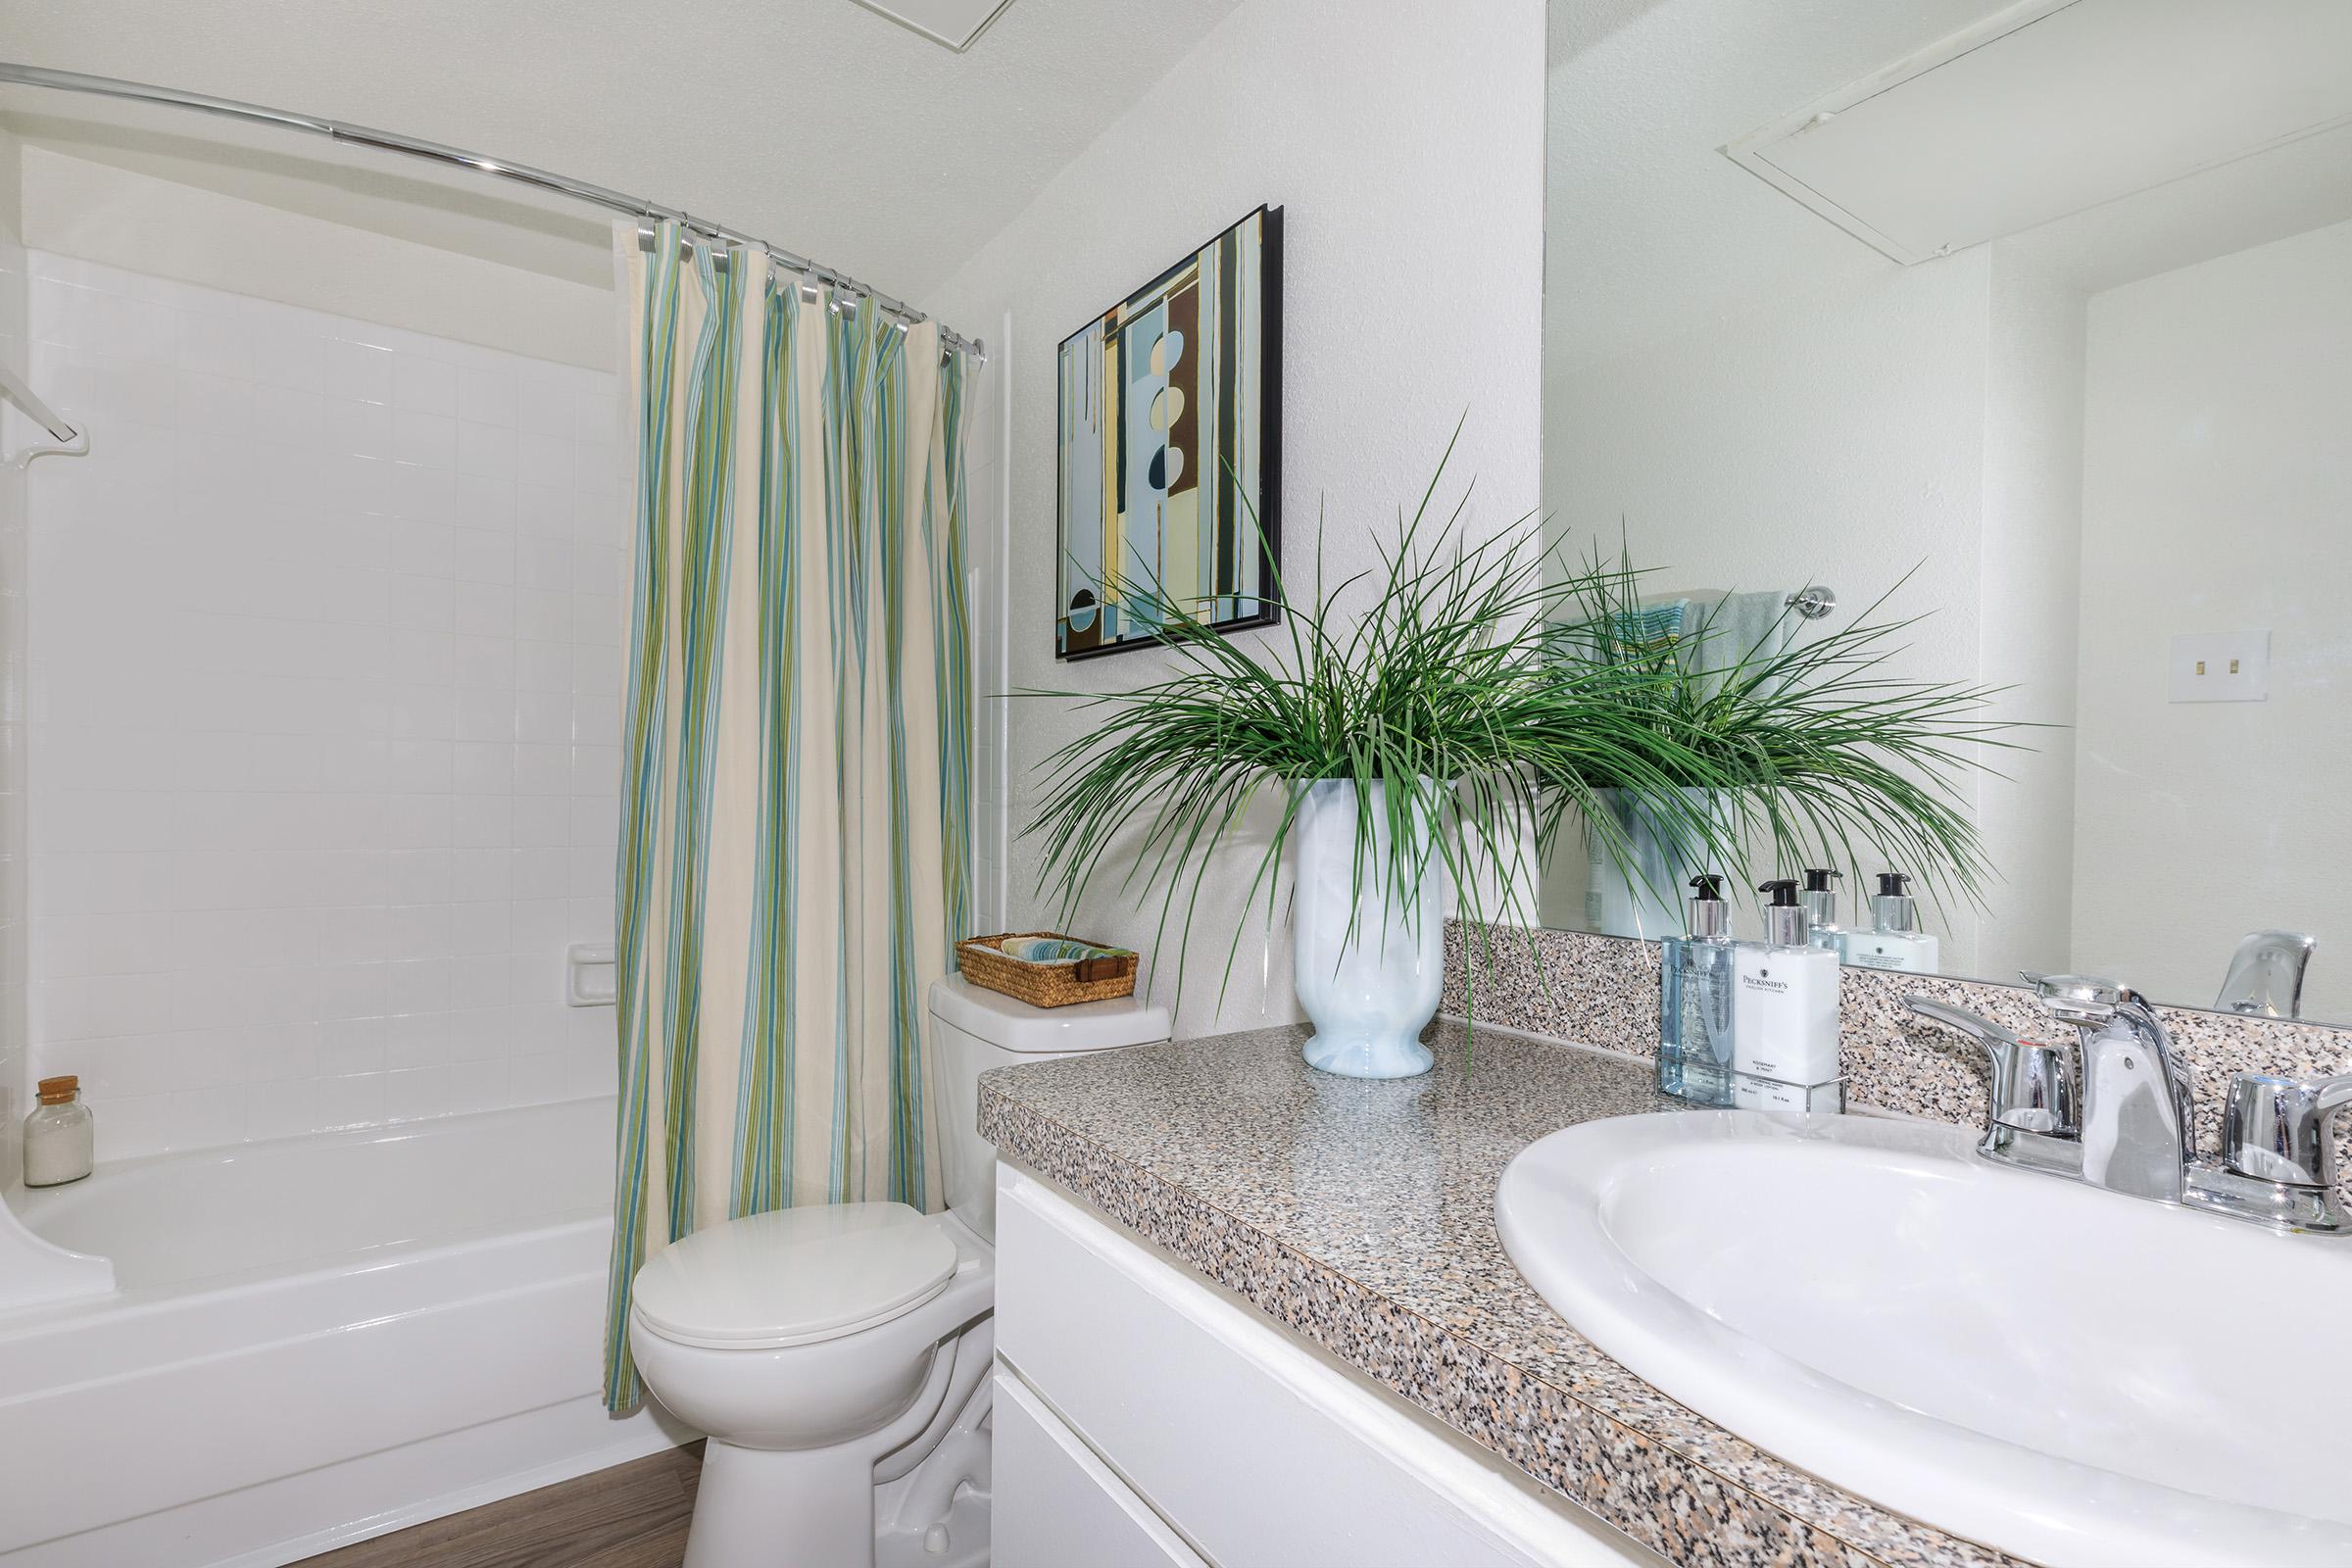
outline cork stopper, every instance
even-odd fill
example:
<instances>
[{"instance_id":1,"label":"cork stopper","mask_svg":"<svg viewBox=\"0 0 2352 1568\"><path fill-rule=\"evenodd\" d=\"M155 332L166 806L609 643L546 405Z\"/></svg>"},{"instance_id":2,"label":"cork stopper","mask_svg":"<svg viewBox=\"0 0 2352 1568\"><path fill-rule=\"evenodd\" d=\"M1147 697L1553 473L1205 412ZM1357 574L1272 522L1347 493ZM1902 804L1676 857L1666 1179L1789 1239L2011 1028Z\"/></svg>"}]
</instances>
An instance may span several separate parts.
<instances>
[{"instance_id":1,"label":"cork stopper","mask_svg":"<svg viewBox=\"0 0 2352 1568\"><path fill-rule=\"evenodd\" d=\"M78 1091L78 1075L63 1075L40 1079L36 1086L37 1100L43 1105L72 1103L75 1099Z\"/></svg>"}]
</instances>

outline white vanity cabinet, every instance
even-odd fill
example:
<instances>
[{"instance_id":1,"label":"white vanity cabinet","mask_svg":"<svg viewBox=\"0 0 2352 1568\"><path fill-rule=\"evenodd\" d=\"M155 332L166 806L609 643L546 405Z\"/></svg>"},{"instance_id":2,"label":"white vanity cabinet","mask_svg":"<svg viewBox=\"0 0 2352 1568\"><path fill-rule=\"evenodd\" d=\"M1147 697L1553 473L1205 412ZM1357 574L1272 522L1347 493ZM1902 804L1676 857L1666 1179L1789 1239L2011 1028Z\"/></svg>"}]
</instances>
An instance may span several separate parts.
<instances>
[{"instance_id":1,"label":"white vanity cabinet","mask_svg":"<svg viewBox=\"0 0 2352 1568\"><path fill-rule=\"evenodd\" d=\"M1011 1166L999 1165L994 1534L995 1568L1315 1568L1323 1563L1360 1568L1614 1568L1662 1560L1308 1347L1049 1185Z\"/></svg>"}]
</instances>

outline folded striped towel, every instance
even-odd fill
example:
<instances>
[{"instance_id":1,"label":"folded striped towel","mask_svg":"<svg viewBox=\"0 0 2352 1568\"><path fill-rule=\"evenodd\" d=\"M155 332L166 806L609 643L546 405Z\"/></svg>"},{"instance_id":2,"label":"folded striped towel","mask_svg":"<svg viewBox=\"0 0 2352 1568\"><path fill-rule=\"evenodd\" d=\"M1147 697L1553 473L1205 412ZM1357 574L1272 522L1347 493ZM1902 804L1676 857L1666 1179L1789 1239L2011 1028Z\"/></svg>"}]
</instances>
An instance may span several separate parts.
<instances>
[{"instance_id":1,"label":"folded striped towel","mask_svg":"<svg viewBox=\"0 0 2352 1568\"><path fill-rule=\"evenodd\" d=\"M1004 940L1000 948L1005 956L1027 963L1061 963L1093 959L1130 957L1135 956L1130 950L1102 947L1066 938L1015 936Z\"/></svg>"}]
</instances>

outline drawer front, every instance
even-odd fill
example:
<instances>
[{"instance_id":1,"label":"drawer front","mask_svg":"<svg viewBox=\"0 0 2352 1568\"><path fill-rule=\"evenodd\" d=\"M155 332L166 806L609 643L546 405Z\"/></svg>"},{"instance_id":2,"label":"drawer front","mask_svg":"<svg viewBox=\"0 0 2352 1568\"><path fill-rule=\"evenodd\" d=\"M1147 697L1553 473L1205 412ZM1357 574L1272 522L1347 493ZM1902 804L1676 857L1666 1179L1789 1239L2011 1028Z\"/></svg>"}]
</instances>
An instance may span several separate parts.
<instances>
[{"instance_id":1,"label":"drawer front","mask_svg":"<svg viewBox=\"0 0 2352 1568\"><path fill-rule=\"evenodd\" d=\"M1218 1568L1307 1568L1327 1564L1512 1568L1570 1564L1608 1568L1659 1561L1615 1531L1547 1494L1500 1460L1450 1437L1096 1215L1023 1172L1000 1165L997 1325L1002 1357L1117 1475ZM1019 1509L1000 1473L996 1507Z\"/></svg>"},{"instance_id":2,"label":"drawer front","mask_svg":"<svg viewBox=\"0 0 2352 1568\"><path fill-rule=\"evenodd\" d=\"M1208 1568L1200 1558L1014 1376L999 1367L995 1380L992 1421L993 1445L992 1564L1002 1568Z\"/></svg>"}]
</instances>

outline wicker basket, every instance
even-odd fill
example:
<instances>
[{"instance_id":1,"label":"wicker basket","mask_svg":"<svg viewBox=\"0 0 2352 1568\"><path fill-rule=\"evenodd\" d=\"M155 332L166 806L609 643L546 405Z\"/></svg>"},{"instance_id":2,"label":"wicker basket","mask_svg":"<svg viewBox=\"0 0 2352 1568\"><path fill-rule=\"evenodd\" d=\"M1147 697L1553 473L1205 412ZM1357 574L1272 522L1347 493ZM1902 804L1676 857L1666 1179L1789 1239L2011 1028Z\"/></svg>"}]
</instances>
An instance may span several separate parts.
<instances>
[{"instance_id":1,"label":"wicker basket","mask_svg":"<svg viewBox=\"0 0 2352 1568\"><path fill-rule=\"evenodd\" d=\"M961 973L970 983L1004 994L1035 1006L1047 1008L1132 996L1139 962L1135 955L1046 964L1023 962L1004 956L1001 945L1018 935L1078 941L1052 931L974 937L957 945Z\"/></svg>"}]
</instances>

